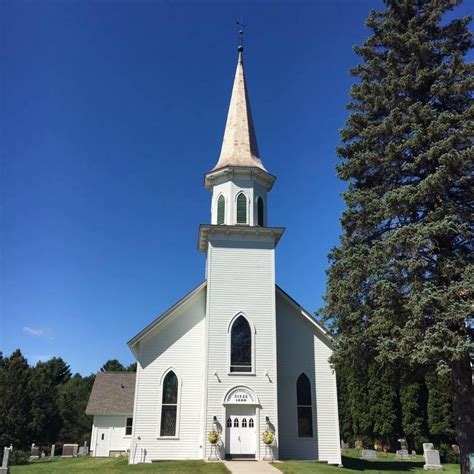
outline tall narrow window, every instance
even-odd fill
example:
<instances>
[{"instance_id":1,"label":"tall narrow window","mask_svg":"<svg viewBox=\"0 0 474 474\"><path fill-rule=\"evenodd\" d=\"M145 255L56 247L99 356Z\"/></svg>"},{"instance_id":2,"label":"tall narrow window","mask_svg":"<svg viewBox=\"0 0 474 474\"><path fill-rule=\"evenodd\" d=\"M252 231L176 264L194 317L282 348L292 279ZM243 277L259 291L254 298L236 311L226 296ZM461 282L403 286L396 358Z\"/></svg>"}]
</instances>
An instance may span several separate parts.
<instances>
[{"instance_id":1,"label":"tall narrow window","mask_svg":"<svg viewBox=\"0 0 474 474\"><path fill-rule=\"evenodd\" d=\"M264 226L264 206L263 199L260 197L258 197L257 202L257 225L260 226Z\"/></svg>"},{"instance_id":2,"label":"tall narrow window","mask_svg":"<svg viewBox=\"0 0 474 474\"><path fill-rule=\"evenodd\" d=\"M237 224L246 224L247 222L247 200L246 196L242 193L237 197Z\"/></svg>"},{"instance_id":3,"label":"tall narrow window","mask_svg":"<svg viewBox=\"0 0 474 474\"><path fill-rule=\"evenodd\" d=\"M311 384L309 378L303 373L297 378L297 402L298 424L298 437L313 437L312 412Z\"/></svg>"},{"instance_id":4,"label":"tall narrow window","mask_svg":"<svg viewBox=\"0 0 474 474\"><path fill-rule=\"evenodd\" d=\"M130 436L132 434L133 418L132 419L131 417L126 419L126 423L125 434L126 436Z\"/></svg>"},{"instance_id":5,"label":"tall narrow window","mask_svg":"<svg viewBox=\"0 0 474 474\"><path fill-rule=\"evenodd\" d=\"M220 225L224 224L225 220L225 199L223 195L220 195L218 199L217 208L217 224Z\"/></svg>"},{"instance_id":6,"label":"tall narrow window","mask_svg":"<svg viewBox=\"0 0 474 474\"><path fill-rule=\"evenodd\" d=\"M230 372L252 372L252 342L251 329L249 324L245 317L239 316L232 325L231 336Z\"/></svg>"},{"instance_id":7,"label":"tall narrow window","mask_svg":"<svg viewBox=\"0 0 474 474\"><path fill-rule=\"evenodd\" d=\"M177 411L178 395L178 380L176 374L171 370L165 377L163 384L162 398L161 421L160 436L175 436L176 434Z\"/></svg>"}]
</instances>

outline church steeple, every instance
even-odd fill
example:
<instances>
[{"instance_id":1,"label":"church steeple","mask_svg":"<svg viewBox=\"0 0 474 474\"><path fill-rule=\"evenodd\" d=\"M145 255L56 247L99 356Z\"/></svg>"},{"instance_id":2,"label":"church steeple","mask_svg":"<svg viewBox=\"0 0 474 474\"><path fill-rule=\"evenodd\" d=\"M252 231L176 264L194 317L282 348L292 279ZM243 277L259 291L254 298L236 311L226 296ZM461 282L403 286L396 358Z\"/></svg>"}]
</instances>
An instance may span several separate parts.
<instances>
[{"instance_id":1,"label":"church steeple","mask_svg":"<svg viewBox=\"0 0 474 474\"><path fill-rule=\"evenodd\" d=\"M265 170L260 158L247 88L246 84L243 61L243 46L239 45L238 59L230 102L222 145L219 159L213 170L213 171L226 166L236 166L257 167Z\"/></svg>"},{"instance_id":2,"label":"church steeple","mask_svg":"<svg viewBox=\"0 0 474 474\"><path fill-rule=\"evenodd\" d=\"M238 59L222 146L218 162L205 176L205 187L212 192L211 207L211 224L200 225L199 242L199 249L206 252L208 248L208 239L222 234L226 236L237 235L250 241L268 238L276 245L284 230L280 228L269 227L267 222L268 194L276 178L266 170L260 158L250 106L243 65L243 47L241 43L238 49Z\"/></svg>"}]
</instances>

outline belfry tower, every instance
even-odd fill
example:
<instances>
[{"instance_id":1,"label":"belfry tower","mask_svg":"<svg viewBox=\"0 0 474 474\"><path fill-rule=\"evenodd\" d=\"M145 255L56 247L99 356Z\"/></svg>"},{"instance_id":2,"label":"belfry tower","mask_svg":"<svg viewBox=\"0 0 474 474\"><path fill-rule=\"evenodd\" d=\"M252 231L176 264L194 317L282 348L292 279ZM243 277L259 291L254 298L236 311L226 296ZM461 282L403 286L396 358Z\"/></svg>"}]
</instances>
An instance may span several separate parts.
<instances>
[{"instance_id":1,"label":"belfry tower","mask_svg":"<svg viewBox=\"0 0 474 474\"><path fill-rule=\"evenodd\" d=\"M268 202L267 195L276 180L266 169L260 158L244 72L242 44L238 49L238 59L220 156L215 167L205 175L205 187L212 192L211 207L211 224L200 225L198 246L199 250L207 253L206 271L207 285L206 315L206 385L203 404L207 433L220 425L226 438L221 456L262 458L265 449L259 434L270 425L278 437L275 281L275 263L274 250L285 229L277 227L269 227L267 219ZM249 422L255 429L243 431L243 422L247 429ZM203 446L209 446L203 434Z\"/></svg>"}]
</instances>

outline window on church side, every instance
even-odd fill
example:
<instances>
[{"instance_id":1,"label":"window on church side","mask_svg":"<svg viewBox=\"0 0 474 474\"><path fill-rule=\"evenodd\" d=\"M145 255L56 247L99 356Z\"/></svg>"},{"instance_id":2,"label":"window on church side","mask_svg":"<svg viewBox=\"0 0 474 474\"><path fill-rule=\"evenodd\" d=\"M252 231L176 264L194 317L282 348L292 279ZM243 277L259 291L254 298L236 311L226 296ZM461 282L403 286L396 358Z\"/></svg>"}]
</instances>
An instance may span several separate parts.
<instances>
[{"instance_id":1,"label":"window on church side","mask_svg":"<svg viewBox=\"0 0 474 474\"><path fill-rule=\"evenodd\" d=\"M171 370L165 377L163 384L162 399L161 419L160 436L175 436L176 434L177 411L178 397L178 380L176 374Z\"/></svg>"},{"instance_id":2,"label":"window on church side","mask_svg":"<svg viewBox=\"0 0 474 474\"><path fill-rule=\"evenodd\" d=\"M230 372L252 372L252 342L251 329L249 324L245 317L239 316L232 325L230 341L231 346L230 363Z\"/></svg>"},{"instance_id":3,"label":"window on church side","mask_svg":"<svg viewBox=\"0 0 474 474\"><path fill-rule=\"evenodd\" d=\"M311 384L309 378L303 373L297 378L297 403L298 425L298 437L313 437L312 412Z\"/></svg>"},{"instance_id":4,"label":"window on church side","mask_svg":"<svg viewBox=\"0 0 474 474\"><path fill-rule=\"evenodd\" d=\"M218 199L217 208L217 225L221 225L225 223L225 199L223 195L220 195Z\"/></svg>"},{"instance_id":5,"label":"window on church side","mask_svg":"<svg viewBox=\"0 0 474 474\"><path fill-rule=\"evenodd\" d=\"M264 206L263 199L260 197L258 197L257 202L257 225L260 226L264 226Z\"/></svg>"},{"instance_id":6,"label":"window on church side","mask_svg":"<svg viewBox=\"0 0 474 474\"><path fill-rule=\"evenodd\" d=\"M227 419L227 427L232 427L232 421L230 417Z\"/></svg>"},{"instance_id":7,"label":"window on church side","mask_svg":"<svg viewBox=\"0 0 474 474\"><path fill-rule=\"evenodd\" d=\"M237 197L237 224L246 224L247 222L247 200L246 196L242 193Z\"/></svg>"},{"instance_id":8,"label":"window on church side","mask_svg":"<svg viewBox=\"0 0 474 474\"><path fill-rule=\"evenodd\" d=\"M242 428L246 428L247 426L247 422L246 418L243 418L242 421Z\"/></svg>"},{"instance_id":9,"label":"window on church side","mask_svg":"<svg viewBox=\"0 0 474 474\"><path fill-rule=\"evenodd\" d=\"M234 428L238 428L239 426L239 422L237 416L234 420Z\"/></svg>"},{"instance_id":10,"label":"window on church side","mask_svg":"<svg viewBox=\"0 0 474 474\"><path fill-rule=\"evenodd\" d=\"M254 427L254 423L253 418L250 418L249 421L249 428L253 428Z\"/></svg>"}]
</instances>

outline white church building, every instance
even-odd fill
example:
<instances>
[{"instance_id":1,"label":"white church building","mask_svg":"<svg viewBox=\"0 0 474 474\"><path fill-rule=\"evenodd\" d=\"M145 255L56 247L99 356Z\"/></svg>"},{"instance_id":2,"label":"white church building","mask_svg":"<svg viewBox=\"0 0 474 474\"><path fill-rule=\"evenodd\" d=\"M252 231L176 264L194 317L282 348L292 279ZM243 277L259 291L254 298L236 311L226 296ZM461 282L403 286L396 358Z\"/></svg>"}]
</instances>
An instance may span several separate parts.
<instances>
[{"instance_id":1,"label":"white church building","mask_svg":"<svg viewBox=\"0 0 474 474\"><path fill-rule=\"evenodd\" d=\"M94 416L92 455L108 455L124 450L125 442L131 464L162 460L206 459L217 454L220 459L263 459L272 454L275 459L303 459L325 461L332 464L341 464L336 378L328 360L331 354L331 339L322 326L275 282L275 250L285 228L269 226L267 221L268 197L275 180L260 159L245 79L241 45L220 156L216 166L205 175L205 186L211 193L211 223L199 226L198 249L206 254L205 280L132 338L128 344L137 361L133 407L125 406L120 414L114 412L122 385L110 390L99 380L93 390L101 401L88 411ZM261 434L266 431L274 434L270 447L264 444ZM219 436L216 450L209 441L208 434L215 430ZM107 403L108 392L115 401ZM118 427L113 420L120 420Z\"/></svg>"}]
</instances>

